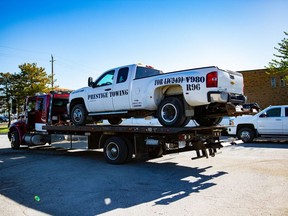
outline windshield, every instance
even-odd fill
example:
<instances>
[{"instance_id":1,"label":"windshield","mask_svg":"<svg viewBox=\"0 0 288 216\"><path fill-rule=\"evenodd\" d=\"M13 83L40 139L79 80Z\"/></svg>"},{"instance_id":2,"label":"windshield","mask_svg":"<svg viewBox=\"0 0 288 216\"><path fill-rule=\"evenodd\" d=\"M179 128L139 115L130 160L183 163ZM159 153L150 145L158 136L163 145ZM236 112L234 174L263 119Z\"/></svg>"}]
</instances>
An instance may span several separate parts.
<instances>
[{"instance_id":1,"label":"windshield","mask_svg":"<svg viewBox=\"0 0 288 216\"><path fill-rule=\"evenodd\" d=\"M54 99L53 101L53 105L51 106L56 107L62 107L66 108L67 105L69 101L68 97L67 99Z\"/></svg>"}]
</instances>

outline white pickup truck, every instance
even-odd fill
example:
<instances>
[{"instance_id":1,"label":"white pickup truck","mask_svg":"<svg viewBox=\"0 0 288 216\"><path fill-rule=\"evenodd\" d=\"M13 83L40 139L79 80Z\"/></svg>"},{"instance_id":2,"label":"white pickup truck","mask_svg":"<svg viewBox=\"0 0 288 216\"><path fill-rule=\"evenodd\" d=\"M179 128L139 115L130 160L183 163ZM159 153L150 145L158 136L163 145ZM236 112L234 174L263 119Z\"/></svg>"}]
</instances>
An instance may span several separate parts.
<instances>
[{"instance_id":1,"label":"white pickup truck","mask_svg":"<svg viewBox=\"0 0 288 216\"><path fill-rule=\"evenodd\" d=\"M251 116L247 115L248 116L240 116L234 119L230 119L230 126L226 129L228 129L228 134L236 136L244 142L252 142L254 138L261 137L277 137L288 136L288 105L282 105L280 106L270 106L255 115Z\"/></svg>"},{"instance_id":2,"label":"white pickup truck","mask_svg":"<svg viewBox=\"0 0 288 216\"><path fill-rule=\"evenodd\" d=\"M144 66L140 64L133 64L112 69L105 72L95 81L90 77L88 80L88 86L74 91L70 95L68 107L68 111L72 122L76 125L85 125L87 122L108 119L110 124L120 124L123 118L128 118L132 117L141 118L151 116L157 117L159 121L163 126L180 127L187 125L192 118L200 125L205 126L209 126L217 124L221 121L222 116L227 116L235 115L237 105L241 106L247 100L243 93L243 77L241 73L231 71L221 70L214 66L165 73L150 66Z\"/></svg>"}]
</instances>

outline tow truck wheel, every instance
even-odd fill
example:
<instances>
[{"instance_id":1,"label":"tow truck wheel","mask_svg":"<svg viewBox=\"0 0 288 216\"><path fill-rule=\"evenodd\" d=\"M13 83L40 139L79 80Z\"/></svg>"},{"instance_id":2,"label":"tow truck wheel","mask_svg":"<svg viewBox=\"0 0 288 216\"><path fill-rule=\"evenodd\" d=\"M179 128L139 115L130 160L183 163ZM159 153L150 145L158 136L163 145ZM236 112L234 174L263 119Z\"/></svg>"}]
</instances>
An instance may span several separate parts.
<instances>
[{"instance_id":1,"label":"tow truck wheel","mask_svg":"<svg viewBox=\"0 0 288 216\"><path fill-rule=\"evenodd\" d=\"M78 126L85 125L86 121L86 113L87 113L84 105L82 104L78 104L74 106L71 112L71 119L74 124L74 125Z\"/></svg>"},{"instance_id":2,"label":"tow truck wheel","mask_svg":"<svg viewBox=\"0 0 288 216\"><path fill-rule=\"evenodd\" d=\"M242 128L237 132L237 136L239 140L240 139L245 143L247 143L252 142L255 136L255 135L252 129L248 128Z\"/></svg>"},{"instance_id":3,"label":"tow truck wheel","mask_svg":"<svg viewBox=\"0 0 288 216\"><path fill-rule=\"evenodd\" d=\"M186 118L184 114L184 109L183 104L179 98L175 97L167 97L161 102L159 108L158 106L157 115L158 119L161 125L168 127L182 127L185 122Z\"/></svg>"},{"instance_id":4,"label":"tow truck wheel","mask_svg":"<svg viewBox=\"0 0 288 216\"><path fill-rule=\"evenodd\" d=\"M14 149L19 149L20 147L20 142L19 135L17 131L13 131L11 134L11 148Z\"/></svg>"},{"instance_id":5,"label":"tow truck wheel","mask_svg":"<svg viewBox=\"0 0 288 216\"><path fill-rule=\"evenodd\" d=\"M121 164L126 162L128 155L128 148L124 140L125 139L123 139L119 137L110 137L112 138L108 138L104 145L104 155L107 162L111 164Z\"/></svg>"}]
</instances>

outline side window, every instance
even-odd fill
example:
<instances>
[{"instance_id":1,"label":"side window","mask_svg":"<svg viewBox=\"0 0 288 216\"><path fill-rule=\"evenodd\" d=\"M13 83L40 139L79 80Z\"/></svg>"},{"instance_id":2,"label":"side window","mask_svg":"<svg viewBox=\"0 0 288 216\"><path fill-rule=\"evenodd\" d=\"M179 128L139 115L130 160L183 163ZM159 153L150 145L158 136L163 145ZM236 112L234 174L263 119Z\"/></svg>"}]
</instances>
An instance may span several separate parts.
<instances>
[{"instance_id":1,"label":"side window","mask_svg":"<svg viewBox=\"0 0 288 216\"><path fill-rule=\"evenodd\" d=\"M286 83L284 78L281 78L280 81L280 87L282 87L282 88L286 86Z\"/></svg>"},{"instance_id":2,"label":"side window","mask_svg":"<svg viewBox=\"0 0 288 216\"><path fill-rule=\"evenodd\" d=\"M285 117L288 117L288 108L285 108Z\"/></svg>"},{"instance_id":3,"label":"side window","mask_svg":"<svg viewBox=\"0 0 288 216\"><path fill-rule=\"evenodd\" d=\"M143 78L147 77L161 74L162 72L158 70L148 67L139 67L138 65L136 72L135 80L136 79Z\"/></svg>"},{"instance_id":4,"label":"side window","mask_svg":"<svg viewBox=\"0 0 288 216\"><path fill-rule=\"evenodd\" d=\"M273 108L267 111L267 117L280 117L281 115L281 108Z\"/></svg>"},{"instance_id":5,"label":"side window","mask_svg":"<svg viewBox=\"0 0 288 216\"><path fill-rule=\"evenodd\" d=\"M276 87L276 78L274 77L272 78L271 79L271 87L274 88Z\"/></svg>"},{"instance_id":6,"label":"side window","mask_svg":"<svg viewBox=\"0 0 288 216\"><path fill-rule=\"evenodd\" d=\"M112 85L115 71L113 70L111 71L109 71L104 74L96 81L94 86L97 87L103 86Z\"/></svg>"},{"instance_id":7,"label":"side window","mask_svg":"<svg viewBox=\"0 0 288 216\"><path fill-rule=\"evenodd\" d=\"M36 110L38 111L42 111L43 109L43 98L37 98L36 105Z\"/></svg>"},{"instance_id":8,"label":"side window","mask_svg":"<svg viewBox=\"0 0 288 216\"><path fill-rule=\"evenodd\" d=\"M28 112L34 112L36 107L36 98L30 99L29 97L29 101L27 103L26 108Z\"/></svg>"},{"instance_id":9,"label":"side window","mask_svg":"<svg viewBox=\"0 0 288 216\"><path fill-rule=\"evenodd\" d=\"M123 68L122 68L118 71L117 82L117 83L121 83L126 82L126 81L128 77L129 68L127 67Z\"/></svg>"}]
</instances>

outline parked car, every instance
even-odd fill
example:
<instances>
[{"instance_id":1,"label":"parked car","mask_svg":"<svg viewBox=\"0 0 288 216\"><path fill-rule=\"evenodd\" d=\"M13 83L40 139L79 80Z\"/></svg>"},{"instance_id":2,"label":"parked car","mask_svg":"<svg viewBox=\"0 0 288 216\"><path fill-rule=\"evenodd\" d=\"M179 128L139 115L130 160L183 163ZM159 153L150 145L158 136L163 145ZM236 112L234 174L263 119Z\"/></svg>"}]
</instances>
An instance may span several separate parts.
<instances>
[{"instance_id":1,"label":"parked car","mask_svg":"<svg viewBox=\"0 0 288 216\"><path fill-rule=\"evenodd\" d=\"M248 110L250 110L252 112L257 112L261 111L261 109L259 105L257 104L259 103L247 103L243 105L243 109Z\"/></svg>"},{"instance_id":2,"label":"parked car","mask_svg":"<svg viewBox=\"0 0 288 216\"><path fill-rule=\"evenodd\" d=\"M9 121L7 117L0 115L0 123L4 122L8 122Z\"/></svg>"}]
</instances>

